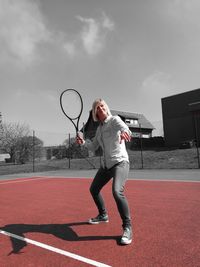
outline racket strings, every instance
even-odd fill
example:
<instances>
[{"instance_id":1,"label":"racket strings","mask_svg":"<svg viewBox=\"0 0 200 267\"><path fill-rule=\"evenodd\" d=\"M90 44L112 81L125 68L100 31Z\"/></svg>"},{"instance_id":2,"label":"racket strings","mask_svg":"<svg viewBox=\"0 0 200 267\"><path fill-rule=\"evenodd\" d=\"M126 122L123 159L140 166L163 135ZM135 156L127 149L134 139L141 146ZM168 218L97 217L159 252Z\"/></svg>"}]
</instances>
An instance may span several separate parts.
<instances>
[{"instance_id":1,"label":"racket strings","mask_svg":"<svg viewBox=\"0 0 200 267\"><path fill-rule=\"evenodd\" d=\"M79 118L82 112L82 100L79 94L74 90L71 89L67 90L62 94L61 100L61 104L63 111L67 117L71 118L70 119L74 120Z\"/></svg>"}]
</instances>

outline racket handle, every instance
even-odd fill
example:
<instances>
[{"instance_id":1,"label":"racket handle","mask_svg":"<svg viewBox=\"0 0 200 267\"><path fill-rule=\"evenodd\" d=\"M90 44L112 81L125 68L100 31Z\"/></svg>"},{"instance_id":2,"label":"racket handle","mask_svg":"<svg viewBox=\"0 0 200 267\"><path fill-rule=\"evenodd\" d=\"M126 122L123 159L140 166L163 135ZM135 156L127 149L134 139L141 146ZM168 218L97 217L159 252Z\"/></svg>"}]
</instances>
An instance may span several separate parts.
<instances>
[{"instance_id":1,"label":"racket handle","mask_svg":"<svg viewBox=\"0 0 200 267\"><path fill-rule=\"evenodd\" d=\"M82 138L83 140L83 133L81 131L77 131L76 134L76 136Z\"/></svg>"},{"instance_id":2,"label":"racket handle","mask_svg":"<svg viewBox=\"0 0 200 267\"><path fill-rule=\"evenodd\" d=\"M85 141L83 137L83 133L79 131L78 133L77 131L76 142L78 144L84 144L85 142Z\"/></svg>"}]
</instances>

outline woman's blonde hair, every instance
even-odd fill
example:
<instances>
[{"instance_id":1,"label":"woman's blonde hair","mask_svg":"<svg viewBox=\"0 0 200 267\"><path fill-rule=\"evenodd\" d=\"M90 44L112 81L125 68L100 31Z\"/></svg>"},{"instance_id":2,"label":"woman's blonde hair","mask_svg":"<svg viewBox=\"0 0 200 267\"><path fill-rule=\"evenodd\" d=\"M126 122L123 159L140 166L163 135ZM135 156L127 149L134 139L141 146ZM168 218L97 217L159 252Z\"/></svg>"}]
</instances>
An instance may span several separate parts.
<instances>
[{"instance_id":1,"label":"woman's blonde hair","mask_svg":"<svg viewBox=\"0 0 200 267\"><path fill-rule=\"evenodd\" d=\"M108 106L104 100L100 98L96 99L93 103L92 108L92 116L94 121L99 121L99 120L96 114L98 105L101 103L103 103L106 108L107 114L108 116L112 115Z\"/></svg>"}]
</instances>

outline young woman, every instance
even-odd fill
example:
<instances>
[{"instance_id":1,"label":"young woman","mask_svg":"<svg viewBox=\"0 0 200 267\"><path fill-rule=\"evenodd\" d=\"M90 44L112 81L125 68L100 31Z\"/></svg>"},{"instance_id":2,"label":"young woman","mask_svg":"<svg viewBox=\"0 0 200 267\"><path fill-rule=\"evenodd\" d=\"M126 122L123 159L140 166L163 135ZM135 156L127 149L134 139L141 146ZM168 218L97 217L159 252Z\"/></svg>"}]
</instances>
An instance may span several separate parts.
<instances>
[{"instance_id":1,"label":"young woman","mask_svg":"<svg viewBox=\"0 0 200 267\"><path fill-rule=\"evenodd\" d=\"M131 219L129 207L127 200L124 194L124 189L129 171L129 160L126 148L125 141L131 141L131 133L127 125L123 122L119 116L112 116L109 108L103 99L98 99L94 101L92 108L92 113L94 121L99 121L100 123L97 129L96 134L92 142L85 141L82 136L78 135L76 141L79 144L87 146L90 150L94 151L101 147L103 151L103 164L98 171L90 187L90 191L96 205L99 213L96 217L89 219L89 224L98 224L104 222L108 222L109 220L107 212L103 198L100 192L103 187L112 179L112 192L122 221L123 233L121 239L121 243L126 245L132 243L132 232Z\"/></svg>"}]
</instances>

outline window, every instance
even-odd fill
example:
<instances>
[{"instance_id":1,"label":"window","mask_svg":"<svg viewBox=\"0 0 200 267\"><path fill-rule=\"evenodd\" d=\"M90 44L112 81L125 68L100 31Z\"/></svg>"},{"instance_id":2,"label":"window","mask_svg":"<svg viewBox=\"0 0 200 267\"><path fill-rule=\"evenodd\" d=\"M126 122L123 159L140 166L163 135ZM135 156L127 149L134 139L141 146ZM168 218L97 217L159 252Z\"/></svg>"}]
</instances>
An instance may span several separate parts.
<instances>
[{"instance_id":1,"label":"window","mask_svg":"<svg viewBox=\"0 0 200 267\"><path fill-rule=\"evenodd\" d=\"M142 134L142 138L149 138L150 137L149 134Z\"/></svg>"},{"instance_id":2,"label":"window","mask_svg":"<svg viewBox=\"0 0 200 267\"><path fill-rule=\"evenodd\" d=\"M138 126L138 120L136 119L127 119L129 118L125 119L125 123L128 125L134 126Z\"/></svg>"}]
</instances>

